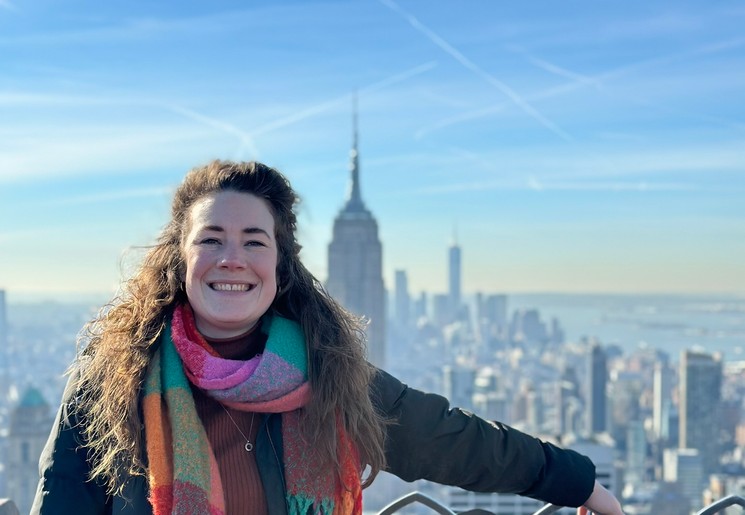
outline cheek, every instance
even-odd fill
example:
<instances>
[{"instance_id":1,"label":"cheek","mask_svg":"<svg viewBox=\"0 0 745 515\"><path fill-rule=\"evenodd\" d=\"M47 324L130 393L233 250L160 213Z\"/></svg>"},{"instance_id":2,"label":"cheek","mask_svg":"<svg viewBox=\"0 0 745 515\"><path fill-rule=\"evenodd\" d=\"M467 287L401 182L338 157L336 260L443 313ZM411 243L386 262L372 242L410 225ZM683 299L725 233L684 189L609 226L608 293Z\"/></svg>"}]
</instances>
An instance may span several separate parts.
<instances>
[{"instance_id":1,"label":"cheek","mask_svg":"<svg viewBox=\"0 0 745 515\"><path fill-rule=\"evenodd\" d=\"M183 264L183 276L188 279L194 279L200 277L205 271L207 267L207 261L204 256L197 252L187 252L184 253Z\"/></svg>"},{"instance_id":2,"label":"cheek","mask_svg":"<svg viewBox=\"0 0 745 515\"><path fill-rule=\"evenodd\" d=\"M260 268L262 275L264 275L266 280L272 279L276 280L277 276L278 263L276 255L267 255L257 263L257 267Z\"/></svg>"}]
</instances>

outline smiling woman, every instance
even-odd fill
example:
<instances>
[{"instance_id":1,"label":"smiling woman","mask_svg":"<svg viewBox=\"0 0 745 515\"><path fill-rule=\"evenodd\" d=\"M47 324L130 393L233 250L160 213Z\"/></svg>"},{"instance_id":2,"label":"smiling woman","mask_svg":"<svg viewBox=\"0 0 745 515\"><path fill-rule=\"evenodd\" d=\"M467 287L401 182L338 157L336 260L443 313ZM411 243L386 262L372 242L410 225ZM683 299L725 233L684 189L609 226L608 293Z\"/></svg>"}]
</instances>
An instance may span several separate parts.
<instances>
[{"instance_id":1,"label":"smiling woman","mask_svg":"<svg viewBox=\"0 0 745 515\"><path fill-rule=\"evenodd\" d=\"M205 337L220 338L233 337L251 330L258 320L269 308L277 293L276 269L277 265L277 248L274 236L274 220L266 201L251 194L225 191L215 193L197 201L191 208L183 249L186 266L185 290L194 311L197 328Z\"/></svg>"},{"instance_id":2,"label":"smiling woman","mask_svg":"<svg viewBox=\"0 0 745 515\"><path fill-rule=\"evenodd\" d=\"M361 322L335 302L300 261L294 208L298 198L283 175L260 163L213 162L188 174L174 196L171 219L120 296L87 326L88 345L73 365L60 410L40 463L41 476L32 514L172 514L362 514L362 490L384 469L406 480L426 479L475 491L515 492L557 504L588 507L609 515L621 514L617 500L594 480L594 464L586 457L541 441L498 422L490 422L449 406L446 399L412 389L367 362Z\"/></svg>"}]
</instances>

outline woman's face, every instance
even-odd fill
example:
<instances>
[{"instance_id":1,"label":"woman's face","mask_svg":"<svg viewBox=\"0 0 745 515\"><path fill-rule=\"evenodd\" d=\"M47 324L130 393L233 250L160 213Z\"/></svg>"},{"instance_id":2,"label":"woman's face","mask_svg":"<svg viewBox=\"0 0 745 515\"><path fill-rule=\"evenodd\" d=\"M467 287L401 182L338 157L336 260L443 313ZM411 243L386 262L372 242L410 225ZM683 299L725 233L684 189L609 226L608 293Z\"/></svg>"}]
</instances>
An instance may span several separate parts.
<instances>
[{"instance_id":1,"label":"woman's face","mask_svg":"<svg viewBox=\"0 0 745 515\"><path fill-rule=\"evenodd\" d=\"M232 191L222 191L203 197L190 207L183 250L186 267L185 287L187 296L194 313L197 327L204 336L214 338L227 338L239 335L251 329L272 303L277 291L277 281L276 274L278 254L274 228L274 218L266 201L254 195Z\"/></svg>"}]
</instances>

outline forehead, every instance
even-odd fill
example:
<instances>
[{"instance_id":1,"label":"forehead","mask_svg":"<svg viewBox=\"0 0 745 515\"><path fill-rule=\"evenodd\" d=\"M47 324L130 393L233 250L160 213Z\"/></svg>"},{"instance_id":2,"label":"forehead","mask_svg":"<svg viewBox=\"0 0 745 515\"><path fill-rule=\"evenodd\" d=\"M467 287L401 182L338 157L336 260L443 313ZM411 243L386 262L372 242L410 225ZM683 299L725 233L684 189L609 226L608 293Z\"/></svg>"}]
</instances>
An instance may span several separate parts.
<instances>
[{"instance_id":1,"label":"forehead","mask_svg":"<svg viewBox=\"0 0 745 515\"><path fill-rule=\"evenodd\" d=\"M198 229L205 226L218 226L224 229L237 228L241 230L252 227L263 229L271 233L274 229L274 217L270 206L267 201L252 194L227 190L209 194L199 199L193 203L188 212L187 224L190 230Z\"/></svg>"}]
</instances>

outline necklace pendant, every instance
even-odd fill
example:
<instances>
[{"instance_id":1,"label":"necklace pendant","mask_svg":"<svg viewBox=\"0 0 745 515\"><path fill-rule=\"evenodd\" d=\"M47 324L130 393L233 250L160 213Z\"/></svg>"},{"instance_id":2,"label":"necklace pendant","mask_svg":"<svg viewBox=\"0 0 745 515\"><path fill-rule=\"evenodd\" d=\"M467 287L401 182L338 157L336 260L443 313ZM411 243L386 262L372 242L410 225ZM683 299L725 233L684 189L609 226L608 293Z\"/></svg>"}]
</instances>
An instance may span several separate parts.
<instances>
[{"instance_id":1,"label":"necklace pendant","mask_svg":"<svg viewBox=\"0 0 745 515\"><path fill-rule=\"evenodd\" d=\"M245 452L250 452L252 451L254 446L250 441L246 441L244 448L247 451Z\"/></svg>"}]
</instances>

